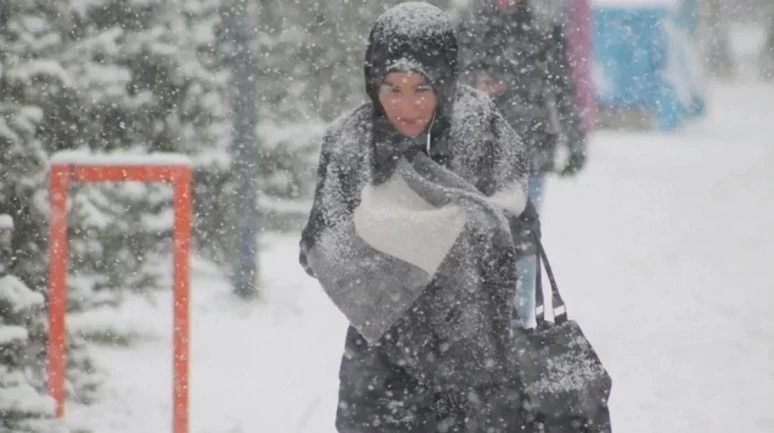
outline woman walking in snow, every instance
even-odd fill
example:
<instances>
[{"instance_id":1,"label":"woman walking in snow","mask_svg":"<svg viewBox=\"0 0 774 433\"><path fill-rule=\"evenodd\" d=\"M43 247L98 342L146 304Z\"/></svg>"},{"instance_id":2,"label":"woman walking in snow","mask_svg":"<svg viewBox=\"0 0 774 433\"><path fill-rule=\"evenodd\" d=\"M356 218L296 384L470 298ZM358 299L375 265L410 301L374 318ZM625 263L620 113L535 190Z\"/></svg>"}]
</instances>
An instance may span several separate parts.
<instances>
[{"instance_id":1,"label":"woman walking in snow","mask_svg":"<svg viewBox=\"0 0 774 433\"><path fill-rule=\"evenodd\" d=\"M484 93L458 84L458 46L452 22L440 9L425 3L409 2L392 8L378 18L370 34L365 59L365 85L370 101L332 123L324 136L313 207L300 244L300 261L309 274L317 278L328 295L350 321L341 366L337 428L340 433L477 432L529 432L531 427L522 412L522 389L506 358L516 278L516 262L529 243L519 241L533 222L526 194L528 163L522 142Z\"/></svg>"}]
</instances>

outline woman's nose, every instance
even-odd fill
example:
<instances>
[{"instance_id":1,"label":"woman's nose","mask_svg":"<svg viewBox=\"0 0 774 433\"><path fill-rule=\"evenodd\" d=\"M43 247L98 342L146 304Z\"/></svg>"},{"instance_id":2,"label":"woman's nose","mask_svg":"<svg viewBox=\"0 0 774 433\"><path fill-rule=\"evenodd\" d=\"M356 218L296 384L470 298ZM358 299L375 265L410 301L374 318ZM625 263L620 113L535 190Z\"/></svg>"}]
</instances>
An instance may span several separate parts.
<instances>
[{"instance_id":1,"label":"woman's nose","mask_svg":"<svg viewBox=\"0 0 774 433\"><path fill-rule=\"evenodd\" d=\"M407 114L410 114L414 112L421 106L421 102L419 98L406 98L401 105L402 110Z\"/></svg>"}]
</instances>

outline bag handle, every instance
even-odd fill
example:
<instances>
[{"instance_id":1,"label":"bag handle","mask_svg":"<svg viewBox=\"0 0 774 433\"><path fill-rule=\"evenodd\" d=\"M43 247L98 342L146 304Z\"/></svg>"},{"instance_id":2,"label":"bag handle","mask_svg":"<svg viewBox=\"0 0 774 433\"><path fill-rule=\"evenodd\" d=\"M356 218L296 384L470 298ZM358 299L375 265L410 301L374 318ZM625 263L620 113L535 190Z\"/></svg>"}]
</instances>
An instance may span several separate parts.
<instances>
[{"instance_id":1,"label":"bag handle","mask_svg":"<svg viewBox=\"0 0 774 433\"><path fill-rule=\"evenodd\" d=\"M542 269L541 262L544 266L550 283L552 294L552 305L554 321L556 324L560 324L568 320L567 312L565 303L559 291L553 271L548 260L547 255L537 233L533 231L532 236L537 250L536 271L536 279L535 283L536 291L536 306L535 310L536 314L536 319L538 327L545 323L545 310L542 280Z\"/></svg>"}]
</instances>

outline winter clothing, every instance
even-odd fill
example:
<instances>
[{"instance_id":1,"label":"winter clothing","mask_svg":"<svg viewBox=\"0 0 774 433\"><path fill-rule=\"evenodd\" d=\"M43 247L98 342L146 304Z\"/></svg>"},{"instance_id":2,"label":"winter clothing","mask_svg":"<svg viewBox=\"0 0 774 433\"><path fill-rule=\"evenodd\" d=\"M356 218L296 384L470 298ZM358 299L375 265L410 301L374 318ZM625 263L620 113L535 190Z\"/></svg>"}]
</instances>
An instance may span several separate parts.
<instances>
[{"instance_id":1,"label":"winter clothing","mask_svg":"<svg viewBox=\"0 0 774 433\"><path fill-rule=\"evenodd\" d=\"M515 301L514 319L522 326L528 328L536 326L535 308L536 306L535 292L536 269L537 257L534 255L526 255L517 262L518 277ZM539 215L541 209L544 195L545 181L545 173L538 173L531 176L528 183L528 194L529 202L533 205L535 213Z\"/></svg>"},{"instance_id":2,"label":"winter clothing","mask_svg":"<svg viewBox=\"0 0 774 433\"><path fill-rule=\"evenodd\" d=\"M437 432L460 433L532 433L531 419L524 409L521 387L504 384L494 384L474 389L456 388L439 389L429 382L410 374L406 369L388 358L380 345L368 345L354 328L350 327L347 333L345 354L341 362L339 397L336 426L339 433L418 433Z\"/></svg>"},{"instance_id":3,"label":"winter clothing","mask_svg":"<svg viewBox=\"0 0 774 433\"><path fill-rule=\"evenodd\" d=\"M475 280L469 286L454 280L456 273L439 276L446 269L479 256L475 249L467 252L461 244L444 256L435 279L414 263L400 261L377 252L378 243L368 244L362 238L371 239L366 231L357 232L355 221L357 213L370 213L362 204L381 191L389 191L398 175L409 177L406 165L428 164L429 158L415 146L402 155L394 171L377 186L373 160L375 153L370 128L373 108L369 102L330 128L324 141L315 202L301 242L301 260L335 300L346 299L347 293L358 293L348 304L337 304L362 331L350 327L340 373L341 387L337 423L340 432L423 431L443 420L445 411L485 420L484 425L504 417L521 429L519 385L511 372L503 370L496 338L505 336L495 333L494 321L510 311L509 301L515 292L514 260L520 256L512 250L509 234L501 228L483 229L486 239L482 244L499 253L494 241L500 241L501 253L500 262L482 261L480 270L464 267ZM445 167L484 194L495 198L498 191L517 200L525 194L521 187L526 170L522 152L511 153L512 157L500 159L494 154L521 148L517 137L484 95L470 88L460 86L448 135L446 165L438 165L439 153L430 167ZM493 397L480 410L509 409L497 415L473 411L466 401L454 396L466 392L479 392ZM437 230L430 230L426 236L415 239L422 259L427 259ZM390 229L403 226L383 222L384 236L395 234ZM462 289L466 287L475 289L466 298ZM445 223L433 221L429 225L443 228ZM399 245L411 240L401 237L395 240ZM373 331L369 342L361 333ZM520 229L511 214L510 226ZM508 190L515 180L520 189ZM371 215L379 217L379 210L370 210ZM503 166L492 165L498 159ZM392 215L384 211L384 220ZM361 307L365 312L356 316Z\"/></svg>"},{"instance_id":4,"label":"winter clothing","mask_svg":"<svg viewBox=\"0 0 774 433\"><path fill-rule=\"evenodd\" d=\"M478 0L459 23L459 30L463 77L470 82L475 82L477 74L481 72L504 83L504 91L492 99L525 142L530 152L532 165L531 183L541 181L545 172L555 170L563 176L576 175L585 165L586 136L576 101L568 55L567 38L558 11L565 9L556 2L534 2L543 12L540 18L533 13L534 9L526 0L522 0L510 10L504 10L496 6L493 0ZM535 257L524 257L517 265L519 272L515 317L525 326L534 326L535 282ZM556 116L569 150L566 166L557 169L553 168L559 134L554 127L555 122L552 107L556 108ZM543 199L531 193L528 199L532 202Z\"/></svg>"},{"instance_id":5,"label":"winter clothing","mask_svg":"<svg viewBox=\"0 0 774 433\"><path fill-rule=\"evenodd\" d=\"M528 196L530 201L533 205L535 209L536 213L540 213L542 207L544 195L545 183L546 174L537 174L530 177L528 184Z\"/></svg>"},{"instance_id":6,"label":"winter clothing","mask_svg":"<svg viewBox=\"0 0 774 433\"><path fill-rule=\"evenodd\" d=\"M534 212L525 202L528 165L524 145L484 93L456 84L456 41L452 25L440 10L425 3L403 3L379 17L370 36L365 65L366 90L372 100L334 122L324 136L314 201L310 217L302 235L300 261L350 320L341 367L337 428L341 433L420 432L529 432L527 416L519 412L523 400L516 372L506 367L507 321L515 284L515 260L525 253L523 235ZM388 72L409 70L424 74L438 95L437 115L427 133L414 138L401 137L385 117L375 90Z\"/></svg>"},{"instance_id":7,"label":"winter clothing","mask_svg":"<svg viewBox=\"0 0 774 433\"><path fill-rule=\"evenodd\" d=\"M577 172L582 166L586 138L572 82L565 34L561 25L538 23L532 16L530 8L524 0L520 1L510 12L501 10L490 0L477 0L459 23L459 30L461 57L461 70L466 81L473 83L478 73L483 72L497 80L502 80L505 86L504 92L494 97L496 105L526 143L531 153L535 172L553 170L556 147L560 135L553 126L552 103L556 106L558 122L572 156L572 168L568 170L559 170L566 174Z\"/></svg>"},{"instance_id":8,"label":"winter clothing","mask_svg":"<svg viewBox=\"0 0 774 433\"><path fill-rule=\"evenodd\" d=\"M586 157L584 152L574 152L569 155L567 162L564 167L560 173L563 176L572 176L578 173L584 166L586 161Z\"/></svg>"},{"instance_id":9,"label":"winter clothing","mask_svg":"<svg viewBox=\"0 0 774 433\"><path fill-rule=\"evenodd\" d=\"M515 218L525 208L526 196L517 177L507 176L515 170L505 171L508 181L497 183L494 195L487 197L467 181L419 152L413 157L400 157L395 170L385 182L377 185L367 182L362 189L361 198L351 217L321 231L307 257L321 285L370 345L376 344L400 318L415 319L403 331L387 337L394 339L399 349L392 355L411 372L444 386L478 387L500 381L505 375L499 363L493 361L498 352L494 326L495 320L502 320L507 326L511 313L508 303L516 287L516 260L519 255L514 246L505 212L510 212ZM428 305L415 317L407 311L423 296ZM340 195L339 191L321 190L321 203L334 201L326 195ZM369 281L367 290L362 290L363 281ZM518 163L504 158L503 163Z\"/></svg>"}]
</instances>

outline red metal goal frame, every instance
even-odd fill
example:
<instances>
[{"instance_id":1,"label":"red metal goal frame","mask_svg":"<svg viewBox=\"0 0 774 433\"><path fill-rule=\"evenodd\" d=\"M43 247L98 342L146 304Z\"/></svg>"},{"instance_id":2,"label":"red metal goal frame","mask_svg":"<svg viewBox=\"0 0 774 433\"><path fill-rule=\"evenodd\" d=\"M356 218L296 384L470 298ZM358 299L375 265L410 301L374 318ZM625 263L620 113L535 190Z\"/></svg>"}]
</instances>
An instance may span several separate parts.
<instances>
[{"instance_id":1,"label":"red metal goal frame","mask_svg":"<svg viewBox=\"0 0 774 433\"><path fill-rule=\"evenodd\" d=\"M51 161L50 178L49 296L48 303L49 325L48 360L48 391L56 403L56 418L64 416L64 393L66 356L65 335L67 254L67 199L69 182L111 182L130 181L153 182L172 182L174 190L174 250L173 254L174 272L173 399L173 433L187 433L189 418L189 303L190 265L189 261L191 226L191 163L186 157L175 155L150 155L133 159L104 157L54 155Z\"/></svg>"}]
</instances>

